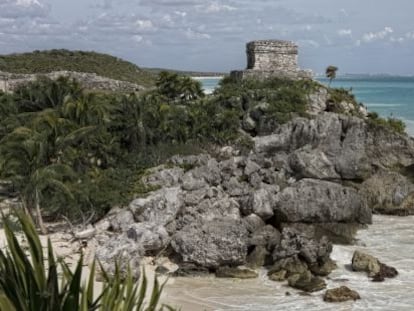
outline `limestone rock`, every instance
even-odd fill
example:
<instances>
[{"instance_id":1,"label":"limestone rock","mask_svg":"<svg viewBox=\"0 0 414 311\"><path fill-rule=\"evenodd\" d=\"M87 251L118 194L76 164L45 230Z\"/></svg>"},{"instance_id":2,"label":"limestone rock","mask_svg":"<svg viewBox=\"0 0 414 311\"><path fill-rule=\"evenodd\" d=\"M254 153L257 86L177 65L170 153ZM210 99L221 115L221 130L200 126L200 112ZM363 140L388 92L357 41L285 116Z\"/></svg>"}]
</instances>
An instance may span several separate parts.
<instances>
[{"instance_id":1,"label":"limestone rock","mask_svg":"<svg viewBox=\"0 0 414 311\"><path fill-rule=\"evenodd\" d=\"M236 200L227 196L223 192L223 197L219 197L208 199L203 200L198 204L194 206L186 206L181 208L178 213L176 219L177 227L177 231L184 227L188 225L196 223L202 221L208 221L220 218L224 218L231 219L239 221L241 217L240 216L240 212L239 205Z\"/></svg>"},{"instance_id":2,"label":"limestone rock","mask_svg":"<svg viewBox=\"0 0 414 311\"><path fill-rule=\"evenodd\" d=\"M183 203L182 200L181 191L179 187L174 187L170 188L163 188L157 191L150 193L149 197L135 199L129 204L129 208L133 214L136 221L142 222L146 221L162 225L166 225L175 219L176 215Z\"/></svg>"},{"instance_id":3,"label":"limestone rock","mask_svg":"<svg viewBox=\"0 0 414 311\"><path fill-rule=\"evenodd\" d=\"M164 165L159 166L148 170L147 175L143 177L142 182L147 185L151 186L170 187L176 187L184 174L184 170L182 168L178 167L169 168Z\"/></svg>"},{"instance_id":4,"label":"limestone rock","mask_svg":"<svg viewBox=\"0 0 414 311\"><path fill-rule=\"evenodd\" d=\"M275 199L276 202L274 208L276 215L285 222L321 223L340 222L348 222L371 223L372 219L371 211L356 190L332 182L309 179L303 179L280 192Z\"/></svg>"},{"instance_id":5,"label":"limestone rock","mask_svg":"<svg viewBox=\"0 0 414 311\"><path fill-rule=\"evenodd\" d=\"M377 282L382 282L386 279L384 278L393 278L397 276L398 275L398 271L394 268L382 263L380 263L380 271L376 274L373 277L372 281Z\"/></svg>"},{"instance_id":6,"label":"limestone rock","mask_svg":"<svg viewBox=\"0 0 414 311\"><path fill-rule=\"evenodd\" d=\"M310 271L315 275L318 276L328 276L331 272L337 268L337 266L336 264L332 259L328 259L327 261L321 264L319 263L314 263L310 265L309 266Z\"/></svg>"},{"instance_id":7,"label":"limestone rock","mask_svg":"<svg viewBox=\"0 0 414 311\"><path fill-rule=\"evenodd\" d=\"M332 113L322 113L317 115L313 119L297 118L281 126L272 135L255 137L255 152L271 155L280 152L290 153L305 147L313 150L317 149L325 154L334 167L336 172L344 179L356 180L367 179L378 167L391 169L398 165L403 166L410 166L414 161L414 140L408 136L399 134L382 128L373 128L360 118Z\"/></svg>"},{"instance_id":8,"label":"limestone rock","mask_svg":"<svg viewBox=\"0 0 414 311\"><path fill-rule=\"evenodd\" d=\"M247 230L251 233L255 232L266 225L264 221L260 217L255 214L250 214L249 216L245 217L242 219L243 223Z\"/></svg>"},{"instance_id":9,"label":"limestone rock","mask_svg":"<svg viewBox=\"0 0 414 311\"><path fill-rule=\"evenodd\" d=\"M335 165L329 159L324 152L318 149L303 148L293 152L289 158L290 166L293 172L297 175L302 178L309 178L322 179L329 180L340 179L340 175L335 171Z\"/></svg>"},{"instance_id":10,"label":"limestone rock","mask_svg":"<svg viewBox=\"0 0 414 311\"><path fill-rule=\"evenodd\" d=\"M352 269L355 271L363 272L367 272L369 276L373 276L380 272L380 267L381 269L380 263L378 259L368 254L364 253L360 251L355 251L352 260Z\"/></svg>"},{"instance_id":11,"label":"limestone rock","mask_svg":"<svg viewBox=\"0 0 414 311\"><path fill-rule=\"evenodd\" d=\"M262 189L257 190L252 193L249 200L249 210L260 217L264 220L266 220L272 217L274 213L273 211L272 204L273 206L272 194L267 190L262 188Z\"/></svg>"},{"instance_id":12,"label":"limestone rock","mask_svg":"<svg viewBox=\"0 0 414 311\"><path fill-rule=\"evenodd\" d=\"M282 281L287 278L293 275L302 274L307 272L308 268L307 264L300 260L297 256L293 256L288 258L282 259L275 262L268 272L268 275L271 280L278 281Z\"/></svg>"},{"instance_id":13,"label":"limestone rock","mask_svg":"<svg viewBox=\"0 0 414 311\"><path fill-rule=\"evenodd\" d=\"M360 194L366 198L369 206L373 211L382 214L405 215L414 214L414 205L412 204L414 201L414 185L405 177L396 172L384 171L386 172L381 172L375 175L363 182L360 188Z\"/></svg>"},{"instance_id":14,"label":"limestone rock","mask_svg":"<svg viewBox=\"0 0 414 311\"><path fill-rule=\"evenodd\" d=\"M142 247L145 252L156 252L161 250L168 244L169 240L169 236L167 231L165 227L161 225L154 223L145 222L143 223L135 223L129 227L125 234L128 238L134 241Z\"/></svg>"},{"instance_id":15,"label":"limestone rock","mask_svg":"<svg viewBox=\"0 0 414 311\"><path fill-rule=\"evenodd\" d=\"M267 226L262 227L256 231L252 234L248 241L249 246L264 246L270 251L272 251L276 246L280 244L281 239L281 235L279 231L277 229L270 225L265 225Z\"/></svg>"},{"instance_id":16,"label":"limestone rock","mask_svg":"<svg viewBox=\"0 0 414 311\"><path fill-rule=\"evenodd\" d=\"M301 274L295 274L288 278L288 283L291 287L307 292L314 292L322 290L326 288L326 284L324 280L318 277L315 277L308 271Z\"/></svg>"},{"instance_id":17,"label":"limestone rock","mask_svg":"<svg viewBox=\"0 0 414 311\"><path fill-rule=\"evenodd\" d=\"M140 274L140 262L143 255L144 251L141 245L133 240L128 238L125 234L123 234L108 239L97 247L95 257L101 263L107 274L110 276L114 275L116 264L119 268L122 276L126 277L129 266L133 276L138 281Z\"/></svg>"},{"instance_id":18,"label":"limestone rock","mask_svg":"<svg viewBox=\"0 0 414 311\"><path fill-rule=\"evenodd\" d=\"M319 240L312 239L303 235L299 232L291 228L285 228L282 232L282 236L280 244L275 248L272 255L275 262L279 260L295 256L299 256L305 260L309 264L320 263L318 264L325 263L329 258L329 256L332 251L332 245L326 237L323 237Z\"/></svg>"},{"instance_id":19,"label":"limestone rock","mask_svg":"<svg viewBox=\"0 0 414 311\"><path fill-rule=\"evenodd\" d=\"M193 263L200 266L210 268L217 268L224 265L235 266L245 264L247 253L247 237L248 233L242 224L241 221L227 218L223 218L192 224L185 227L174 236L171 245L175 252L181 256L184 263Z\"/></svg>"},{"instance_id":20,"label":"limestone rock","mask_svg":"<svg viewBox=\"0 0 414 311\"><path fill-rule=\"evenodd\" d=\"M361 299L360 295L355 291L350 289L349 288L345 286L340 286L342 287L327 290L324 295L324 301L337 303L338 302L343 302L351 300L355 301Z\"/></svg>"},{"instance_id":21,"label":"limestone rock","mask_svg":"<svg viewBox=\"0 0 414 311\"><path fill-rule=\"evenodd\" d=\"M258 245L260 246L255 246L254 250L248 255L247 260L247 266L253 268L257 268L265 266L267 264L271 254L270 253L266 248L267 247L263 246Z\"/></svg>"},{"instance_id":22,"label":"limestone rock","mask_svg":"<svg viewBox=\"0 0 414 311\"><path fill-rule=\"evenodd\" d=\"M325 87L321 87L314 92L309 95L308 102L308 113L311 114L315 115L320 113L326 111L327 107L328 95L328 91Z\"/></svg>"}]
</instances>

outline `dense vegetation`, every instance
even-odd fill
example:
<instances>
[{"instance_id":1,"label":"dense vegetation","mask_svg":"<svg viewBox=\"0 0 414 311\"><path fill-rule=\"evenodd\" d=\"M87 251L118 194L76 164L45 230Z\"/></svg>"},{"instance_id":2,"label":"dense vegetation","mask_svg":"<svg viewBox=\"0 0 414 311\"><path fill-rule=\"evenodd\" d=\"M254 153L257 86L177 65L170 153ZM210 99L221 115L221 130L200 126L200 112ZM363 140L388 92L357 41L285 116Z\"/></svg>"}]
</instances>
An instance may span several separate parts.
<instances>
[{"instance_id":1,"label":"dense vegetation","mask_svg":"<svg viewBox=\"0 0 414 311\"><path fill-rule=\"evenodd\" d=\"M41 209L45 216L53 218L64 215L76 220L89 219L91 215L96 219L105 214L111 207L125 205L135 196L142 195L154 189L143 184L141 180L147 168L161 164L175 154L193 154L227 144L235 144L243 150L251 149L251 136L269 133L279 125L296 116L306 116L308 95L321 86L315 81L296 81L273 79L262 81L236 81L229 78L223 79L218 89L210 96L204 96L200 83L188 77L162 71L157 80L154 89L141 94L106 94L85 92L76 81L63 78L54 81L42 79L21 87L12 94L0 94L0 179L11 180L14 192L18 193L25 209L37 217L38 225L42 228ZM343 89L331 94L331 103L337 103L351 96ZM395 121L387 121L386 126L395 126Z\"/></svg>"},{"instance_id":2,"label":"dense vegetation","mask_svg":"<svg viewBox=\"0 0 414 311\"><path fill-rule=\"evenodd\" d=\"M125 276L116 268L113 276L109 276L102 267L100 271L104 280L101 293L94 293L95 273L96 262L91 263L89 275L85 283L83 276L84 264L82 256L72 270L63 259L56 259L52 244L49 239L45 255L39 237L30 219L22 213L17 213L18 223L22 228L24 238L27 242L27 249L22 246L12 228L12 223L7 219L3 218L3 222L7 241L7 251L0 250L0 311L103 311L150 311L165 310L174 311L171 307L163 305L158 307L163 286L155 278L153 287L148 296L147 280L144 273L138 286L129 270Z\"/></svg>"},{"instance_id":3,"label":"dense vegetation","mask_svg":"<svg viewBox=\"0 0 414 311\"><path fill-rule=\"evenodd\" d=\"M28 53L4 55L0 55L0 71L25 74L36 73L46 73L54 71L60 71L64 70L71 71L95 73L102 76L118 80L127 81L145 86L153 86L156 76L149 72L140 68L132 63L110 55L93 52L77 51L71 51L63 50L36 51Z\"/></svg>"}]
</instances>

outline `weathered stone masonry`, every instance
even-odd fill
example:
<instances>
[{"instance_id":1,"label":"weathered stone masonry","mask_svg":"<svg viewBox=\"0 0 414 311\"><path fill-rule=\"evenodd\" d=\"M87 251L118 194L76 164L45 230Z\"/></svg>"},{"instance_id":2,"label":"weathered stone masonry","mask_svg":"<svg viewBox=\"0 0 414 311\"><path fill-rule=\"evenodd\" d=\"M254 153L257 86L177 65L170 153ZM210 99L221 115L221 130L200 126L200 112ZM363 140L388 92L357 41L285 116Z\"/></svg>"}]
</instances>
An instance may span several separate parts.
<instances>
[{"instance_id":1,"label":"weathered stone masonry","mask_svg":"<svg viewBox=\"0 0 414 311\"><path fill-rule=\"evenodd\" d=\"M247 60L247 69L242 71L232 71L231 75L236 78L240 79L249 78L257 78L280 77L294 79L312 79L312 74L310 71L300 70L298 64L298 46L294 43L290 41L272 40L261 40L249 42L246 46Z\"/></svg>"}]
</instances>

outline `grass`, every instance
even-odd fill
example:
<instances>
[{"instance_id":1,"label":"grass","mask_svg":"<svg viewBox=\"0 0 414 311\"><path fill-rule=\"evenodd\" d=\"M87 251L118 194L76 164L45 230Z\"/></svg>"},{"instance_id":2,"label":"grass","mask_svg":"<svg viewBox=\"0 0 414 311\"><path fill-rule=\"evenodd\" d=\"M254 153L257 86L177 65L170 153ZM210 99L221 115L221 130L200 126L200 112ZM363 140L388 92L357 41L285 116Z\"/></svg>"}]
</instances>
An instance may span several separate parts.
<instances>
[{"instance_id":1,"label":"grass","mask_svg":"<svg viewBox=\"0 0 414 311\"><path fill-rule=\"evenodd\" d=\"M110 55L95 52L75 51L61 49L59 50L36 51L28 53L4 55L0 55L0 71L23 74L44 73L55 71L71 71L95 73L101 76L134 83L145 86L154 86L156 76L152 73L142 69L132 63Z\"/></svg>"}]
</instances>

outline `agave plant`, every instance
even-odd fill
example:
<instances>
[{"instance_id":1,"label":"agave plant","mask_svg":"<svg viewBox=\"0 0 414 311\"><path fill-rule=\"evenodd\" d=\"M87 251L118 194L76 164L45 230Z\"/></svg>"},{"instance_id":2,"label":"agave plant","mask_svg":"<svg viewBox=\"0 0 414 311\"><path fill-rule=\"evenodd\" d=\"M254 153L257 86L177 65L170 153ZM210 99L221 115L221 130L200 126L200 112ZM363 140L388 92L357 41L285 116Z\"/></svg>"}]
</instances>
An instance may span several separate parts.
<instances>
[{"instance_id":1,"label":"agave plant","mask_svg":"<svg viewBox=\"0 0 414 311\"><path fill-rule=\"evenodd\" d=\"M156 278L150 297L147 297L147 279L144 273L140 284L134 283L131 272L127 273L126 279L121 277L121 273L116 269L114 276L110 278L101 266L101 270L104 278L103 288L99 295L95 295L94 288L96 262L92 263L89 276L86 282L82 281L83 260L81 256L73 272L64 261L55 259L53 247L49 239L47 246L47 255L44 254L40 240L35 228L30 218L21 212L15 212L28 244L28 255L24 250L11 228L12 223L3 216L4 228L7 241L7 250L0 250L0 311L134 311L174 310L173 308L163 305L159 306L160 297L165 283L161 285Z\"/></svg>"}]
</instances>

